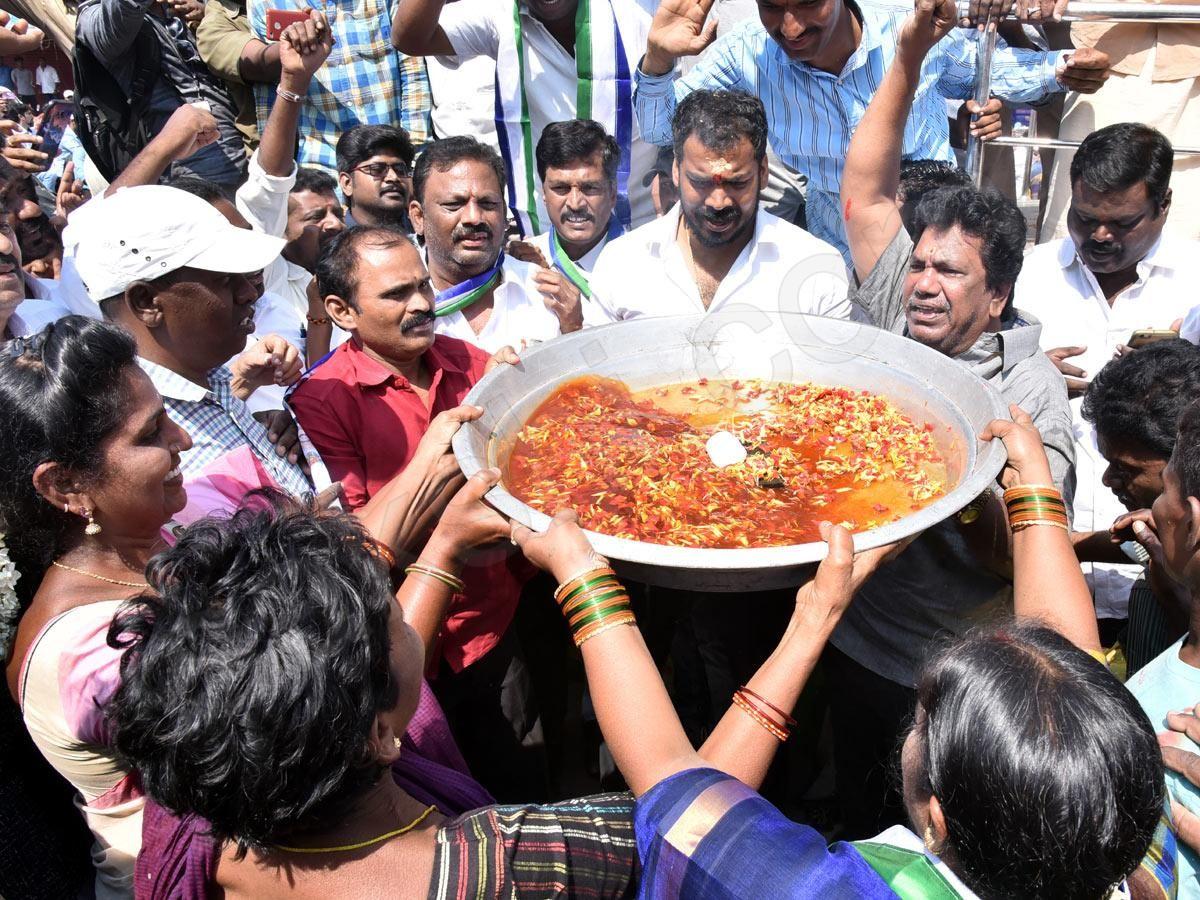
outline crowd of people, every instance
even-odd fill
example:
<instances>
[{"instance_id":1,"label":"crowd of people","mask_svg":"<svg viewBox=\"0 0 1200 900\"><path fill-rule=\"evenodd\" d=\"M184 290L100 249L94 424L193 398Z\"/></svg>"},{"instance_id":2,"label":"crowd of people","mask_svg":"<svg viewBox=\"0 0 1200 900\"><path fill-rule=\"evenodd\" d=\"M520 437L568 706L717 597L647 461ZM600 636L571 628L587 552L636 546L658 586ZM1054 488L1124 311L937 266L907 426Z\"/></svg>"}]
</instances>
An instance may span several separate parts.
<instances>
[{"instance_id":1,"label":"crowd of people","mask_svg":"<svg viewBox=\"0 0 1200 900\"><path fill-rule=\"evenodd\" d=\"M1127 106L1121 120L1088 130L1067 160L1066 235L1030 247L1028 210L957 168L959 125L980 141L996 136L1011 104L1102 97L1133 63L1103 39L1051 50L1063 2L916 0L364 0L289 11L257 0L82 0L74 28L74 95L35 114L17 79L0 121L0 651L9 690L0 705L0 897L15 898L419 897L448 898L1200 898L1200 401L1200 236L1170 213L1188 202L1172 138ZM896 545L858 552L845 526L820 523L826 555L809 580L785 590L713 594L632 582L596 553L570 508L537 534L487 504L500 470L462 475L451 440L486 411L463 401L483 376L567 335L652 316L845 319L920 343L990 385L1011 412L982 431L1008 458L995 484L959 513ZM1012 12L992 61L992 98L974 100L980 36ZM0 59L29 51L44 39L29 23L0 12Z\"/></svg>"}]
</instances>

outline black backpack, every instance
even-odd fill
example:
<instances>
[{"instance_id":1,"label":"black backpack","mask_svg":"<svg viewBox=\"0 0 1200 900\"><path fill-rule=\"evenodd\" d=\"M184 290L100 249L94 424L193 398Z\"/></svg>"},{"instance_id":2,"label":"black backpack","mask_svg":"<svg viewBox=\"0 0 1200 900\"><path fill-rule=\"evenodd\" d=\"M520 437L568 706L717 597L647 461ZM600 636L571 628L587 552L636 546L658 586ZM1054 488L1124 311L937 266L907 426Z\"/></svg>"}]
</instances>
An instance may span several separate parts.
<instances>
[{"instance_id":1,"label":"black backpack","mask_svg":"<svg viewBox=\"0 0 1200 900\"><path fill-rule=\"evenodd\" d=\"M154 136L145 117L151 89L160 69L161 48L152 26L142 25L130 50L135 59L132 91L128 97L109 71L84 43L75 41L73 66L75 89L75 130L88 156L103 176L111 183Z\"/></svg>"}]
</instances>

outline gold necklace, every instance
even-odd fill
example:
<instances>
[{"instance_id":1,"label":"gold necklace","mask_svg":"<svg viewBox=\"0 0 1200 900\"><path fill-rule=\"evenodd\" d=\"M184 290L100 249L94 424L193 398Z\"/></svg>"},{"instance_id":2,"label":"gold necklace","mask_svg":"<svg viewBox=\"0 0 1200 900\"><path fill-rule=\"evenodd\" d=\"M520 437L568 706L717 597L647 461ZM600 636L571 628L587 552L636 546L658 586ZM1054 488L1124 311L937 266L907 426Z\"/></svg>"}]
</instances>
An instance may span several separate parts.
<instances>
[{"instance_id":1,"label":"gold necklace","mask_svg":"<svg viewBox=\"0 0 1200 900\"><path fill-rule=\"evenodd\" d=\"M148 586L147 582L131 582L114 579L77 568L56 561L52 561L51 565L77 574L115 585L139 588Z\"/></svg>"},{"instance_id":2,"label":"gold necklace","mask_svg":"<svg viewBox=\"0 0 1200 900\"><path fill-rule=\"evenodd\" d=\"M425 809L423 813L410 823L398 829L392 830L373 838L353 844L325 847L311 847L302 848L278 845L275 849L292 853L309 854L355 851L376 845L411 831L422 823L437 807L431 805Z\"/></svg>"}]
</instances>

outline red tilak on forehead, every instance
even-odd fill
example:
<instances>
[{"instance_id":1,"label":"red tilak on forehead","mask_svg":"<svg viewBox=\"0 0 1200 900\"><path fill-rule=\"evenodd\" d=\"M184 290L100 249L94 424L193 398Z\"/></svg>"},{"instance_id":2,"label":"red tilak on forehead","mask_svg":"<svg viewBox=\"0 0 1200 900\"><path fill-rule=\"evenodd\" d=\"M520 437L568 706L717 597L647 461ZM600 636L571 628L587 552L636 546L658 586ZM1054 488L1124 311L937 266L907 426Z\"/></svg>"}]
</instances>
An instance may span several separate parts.
<instances>
[{"instance_id":1,"label":"red tilak on forehead","mask_svg":"<svg viewBox=\"0 0 1200 900\"><path fill-rule=\"evenodd\" d=\"M714 173L712 177L715 185L719 186L723 184L724 178L722 174L718 173Z\"/></svg>"}]
</instances>

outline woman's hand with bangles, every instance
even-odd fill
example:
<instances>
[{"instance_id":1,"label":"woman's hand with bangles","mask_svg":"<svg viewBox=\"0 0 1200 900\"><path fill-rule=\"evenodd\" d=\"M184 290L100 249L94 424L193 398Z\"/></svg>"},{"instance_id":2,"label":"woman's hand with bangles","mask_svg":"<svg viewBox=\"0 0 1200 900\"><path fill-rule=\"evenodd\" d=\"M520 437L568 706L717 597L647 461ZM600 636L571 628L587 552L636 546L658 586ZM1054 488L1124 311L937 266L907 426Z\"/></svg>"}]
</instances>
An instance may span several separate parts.
<instances>
[{"instance_id":1,"label":"woman's hand with bangles","mask_svg":"<svg viewBox=\"0 0 1200 900\"><path fill-rule=\"evenodd\" d=\"M549 573L560 583L591 569L608 566L608 561L595 552L578 523L578 518L573 510L561 510L554 516L546 532L539 534L517 522L511 524L511 539L522 551L530 562Z\"/></svg>"},{"instance_id":2,"label":"woman's hand with bangles","mask_svg":"<svg viewBox=\"0 0 1200 900\"><path fill-rule=\"evenodd\" d=\"M1053 486L1054 482L1040 433L1029 414L1016 404L1011 404L1010 409L1012 420L996 419L989 423L980 436L981 440L988 441L998 438L1002 441L1008 454L1007 462L999 477L1001 485L1006 489L1018 485L1040 485Z\"/></svg>"}]
</instances>

